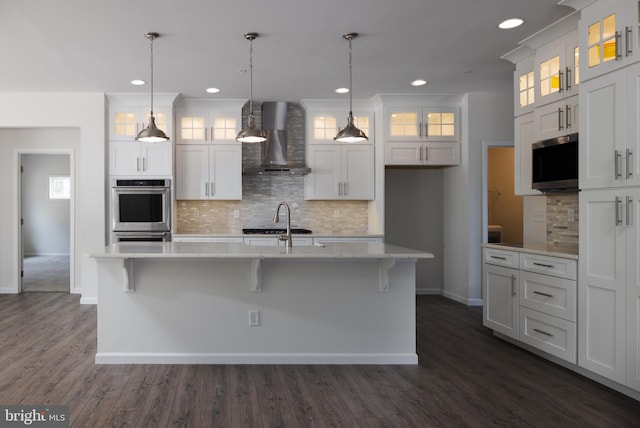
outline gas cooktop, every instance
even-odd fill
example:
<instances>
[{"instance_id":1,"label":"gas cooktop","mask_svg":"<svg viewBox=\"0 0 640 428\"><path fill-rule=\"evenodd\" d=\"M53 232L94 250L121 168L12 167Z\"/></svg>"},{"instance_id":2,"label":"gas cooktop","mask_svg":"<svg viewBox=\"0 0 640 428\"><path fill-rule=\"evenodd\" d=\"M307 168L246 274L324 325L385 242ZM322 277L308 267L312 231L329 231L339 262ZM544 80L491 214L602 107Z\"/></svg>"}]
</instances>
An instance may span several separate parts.
<instances>
[{"instance_id":1,"label":"gas cooktop","mask_svg":"<svg viewBox=\"0 0 640 428\"><path fill-rule=\"evenodd\" d=\"M286 234L286 228L243 228L242 230L243 234L260 234L264 235L279 234ZM312 232L311 230L302 228L291 228L291 234L311 234Z\"/></svg>"}]
</instances>

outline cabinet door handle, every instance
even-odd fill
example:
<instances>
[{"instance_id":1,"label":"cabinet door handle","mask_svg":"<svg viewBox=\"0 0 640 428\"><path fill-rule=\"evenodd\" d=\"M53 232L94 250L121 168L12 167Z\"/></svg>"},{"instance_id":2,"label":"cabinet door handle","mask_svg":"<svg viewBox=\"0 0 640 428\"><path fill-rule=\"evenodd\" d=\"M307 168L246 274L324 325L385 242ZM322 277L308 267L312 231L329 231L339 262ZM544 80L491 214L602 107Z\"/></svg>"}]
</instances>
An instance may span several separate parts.
<instances>
[{"instance_id":1,"label":"cabinet door handle","mask_svg":"<svg viewBox=\"0 0 640 428\"><path fill-rule=\"evenodd\" d=\"M621 39L621 35L619 31L615 31L615 60L617 61L621 59L622 55L621 56L620 51L619 47Z\"/></svg>"},{"instance_id":2,"label":"cabinet door handle","mask_svg":"<svg viewBox=\"0 0 640 428\"><path fill-rule=\"evenodd\" d=\"M423 160L422 151L423 153L423 148L421 145L419 148L419 161L422 161Z\"/></svg>"},{"instance_id":3,"label":"cabinet door handle","mask_svg":"<svg viewBox=\"0 0 640 428\"><path fill-rule=\"evenodd\" d=\"M140 159L138 156L136 159L136 171L139 172L140 172Z\"/></svg>"},{"instance_id":4,"label":"cabinet door handle","mask_svg":"<svg viewBox=\"0 0 640 428\"><path fill-rule=\"evenodd\" d=\"M208 139L208 127L204 127L204 140L207 141Z\"/></svg>"},{"instance_id":5,"label":"cabinet door handle","mask_svg":"<svg viewBox=\"0 0 640 428\"><path fill-rule=\"evenodd\" d=\"M620 208L621 202L622 202L620 197L616 196L615 199L615 226L619 226L622 225L621 212Z\"/></svg>"},{"instance_id":6,"label":"cabinet door handle","mask_svg":"<svg viewBox=\"0 0 640 428\"><path fill-rule=\"evenodd\" d=\"M537 262L533 262L533 265L548 268L553 268L554 266L555 265L546 264Z\"/></svg>"},{"instance_id":7,"label":"cabinet door handle","mask_svg":"<svg viewBox=\"0 0 640 428\"><path fill-rule=\"evenodd\" d=\"M572 86L571 83L571 68L567 66L565 70L566 72L565 82L566 90L570 90Z\"/></svg>"},{"instance_id":8,"label":"cabinet door handle","mask_svg":"<svg viewBox=\"0 0 640 428\"><path fill-rule=\"evenodd\" d=\"M422 123L419 123L418 126L419 129L418 130L420 140L422 137Z\"/></svg>"},{"instance_id":9,"label":"cabinet door handle","mask_svg":"<svg viewBox=\"0 0 640 428\"><path fill-rule=\"evenodd\" d=\"M490 257L494 259L502 260L505 261L507 260L506 257L497 256L491 255Z\"/></svg>"},{"instance_id":10,"label":"cabinet door handle","mask_svg":"<svg viewBox=\"0 0 640 428\"><path fill-rule=\"evenodd\" d=\"M629 226L631 225L630 221L632 213L631 211L632 207L633 199L629 196L627 196L626 199L626 225Z\"/></svg>"},{"instance_id":11,"label":"cabinet door handle","mask_svg":"<svg viewBox=\"0 0 640 428\"><path fill-rule=\"evenodd\" d=\"M207 182L205 182L205 196L209 197L209 183Z\"/></svg>"},{"instance_id":12,"label":"cabinet door handle","mask_svg":"<svg viewBox=\"0 0 640 428\"><path fill-rule=\"evenodd\" d=\"M568 105L566 105L565 118L566 127L567 129L571 128L571 107Z\"/></svg>"},{"instance_id":13,"label":"cabinet door handle","mask_svg":"<svg viewBox=\"0 0 640 428\"><path fill-rule=\"evenodd\" d=\"M429 148L425 146L424 149L424 158L425 162L428 161L428 152Z\"/></svg>"},{"instance_id":14,"label":"cabinet door handle","mask_svg":"<svg viewBox=\"0 0 640 428\"><path fill-rule=\"evenodd\" d=\"M632 152L630 149L626 149L626 155L625 159L626 167L626 177L627 179L632 177L633 175L633 163L631 162L632 158Z\"/></svg>"},{"instance_id":15,"label":"cabinet door handle","mask_svg":"<svg viewBox=\"0 0 640 428\"><path fill-rule=\"evenodd\" d=\"M340 181L338 184L338 195L341 196L342 196L342 184Z\"/></svg>"},{"instance_id":16,"label":"cabinet door handle","mask_svg":"<svg viewBox=\"0 0 640 428\"><path fill-rule=\"evenodd\" d=\"M632 35L632 28L626 25L625 30L625 56L629 57L632 53L632 42L633 38L631 37Z\"/></svg>"},{"instance_id":17,"label":"cabinet door handle","mask_svg":"<svg viewBox=\"0 0 640 428\"><path fill-rule=\"evenodd\" d=\"M535 294L550 298L554 297L553 296L553 295L541 292L535 291L533 291L533 294Z\"/></svg>"},{"instance_id":18,"label":"cabinet door handle","mask_svg":"<svg viewBox=\"0 0 640 428\"><path fill-rule=\"evenodd\" d=\"M561 107L559 107L558 110L558 131L562 131L563 129L562 120L563 116L563 112Z\"/></svg>"},{"instance_id":19,"label":"cabinet door handle","mask_svg":"<svg viewBox=\"0 0 640 428\"><path fill-rule=\"evenodd\" d=\"M562 93L564 91L563 84L563 80L565 76L563 72L560 69L558 72L559 91L559 93Z\"/></svg>"},{"instance_id":20,"label":"cabinet door handle","mask_svg":"<svg viewBox=\"0 0 640 428\"><path fill-rule=\"evenodd\" d=\"M533 327L533 331L534 331L541 334L545 335L549 337L553 337L553 334L546 332L545 331L534 328Z\"/></svg>"},{"instance_id":21,"label":"cabinet door handle","mask_svg":"<svg viewBox=\"0 0 640 428\"><path fill-rule=\"evenodd\" d=\"M512 296L515 296L516 294L516 276L512 274L511 279Z\"/></svg>"},{"instance_id":22,"label":"cabinet door handle","mask_svg":"<svg viewBox=\"0 0 640 428\"><path fill-rule=\"evenodd\" d=\"M346 182L343 183L344 196L347 196L348 194L348 183Z\"/></svg>"},{"instance_id":23,"label":"cabinet door handle","mask_svg":"<svg viewBox=\"0 0 640 428\"><path fill-rule=\"evenodd\" d=\"M212 198L215 194L215 184L216 183L212 182L210 184L210 195Z\"/></svg>"},{"instance_id":24,"label":"cabinet door handle","mask_svg":"<svg viewBox=\"0 0 640 428\"><path fill-rule=\"evenodd\" d=\"M142 160L142 172L145 172L146 170L146 157L143 157Z\"/></svg>"},{"instance_id":25,"label":"cabinet door handle","mask_svg":"<svg viewBox=\"0 0 640 428\"><path fill-rule=\"evenodd\" d=\"M621 178L621 174L619 164L621 159L621 155L619 151L618 150L614 150L614 179L616 180L620 178Z\"/></svg>"}]
</instances>

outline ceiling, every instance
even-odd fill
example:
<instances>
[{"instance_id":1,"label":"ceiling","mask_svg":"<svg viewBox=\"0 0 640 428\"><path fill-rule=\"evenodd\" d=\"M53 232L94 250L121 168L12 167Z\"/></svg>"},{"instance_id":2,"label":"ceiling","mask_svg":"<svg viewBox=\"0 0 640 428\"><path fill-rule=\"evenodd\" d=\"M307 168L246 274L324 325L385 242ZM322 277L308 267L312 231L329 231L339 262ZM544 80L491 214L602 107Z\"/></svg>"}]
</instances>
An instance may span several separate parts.
<instances>
[{"instance_id":1,"label":"ceiling","mask_svg":"<svg viewBox=\"0 0 640 428\"><path fill-rule=\"evenodd\" d=\"M128 83L133 79L150 80L149 42L143 34L151 31L161 33L154 43L154 89L156 93L179 93L188 98L221 99L247 99L249 95L249 43L242 34L255 31L260 35L254 42L254 100L347 99L348 95L334 93L335 88L349 86L347 41L342 38L344 32L357 32L361 35L353 41L353 98L367 99L378 93L404 93L457 94L475 91L511 91L513 65L499 57L518 46L518 42L574 10L557 4L557 0L339 0L110 0L102 1L0 0L0 92L74 92L149 93L149 85L137 87ZM522 17L526 22L517 29L499 30L496 25L505 18ZM416 88L409 85L416 77L428 80L427 86ZM210 86L220 87L221 93L211 95L203 91Z\"/></svg>"}]
</instances>

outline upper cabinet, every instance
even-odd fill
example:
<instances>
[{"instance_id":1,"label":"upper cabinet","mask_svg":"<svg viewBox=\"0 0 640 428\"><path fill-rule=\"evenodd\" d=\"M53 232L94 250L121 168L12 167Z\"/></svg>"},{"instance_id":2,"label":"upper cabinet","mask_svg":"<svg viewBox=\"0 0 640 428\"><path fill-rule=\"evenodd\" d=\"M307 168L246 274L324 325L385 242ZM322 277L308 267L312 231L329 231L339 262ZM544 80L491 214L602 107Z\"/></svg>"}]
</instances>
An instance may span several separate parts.
<instances>
[{"instance_id":1,"label":"upper cabinet","mask_svg":"<svg viewBox=\"0 0 640 428\"><path fill-rule=\"evenodd\" d=\"M150 116L150 102L149 95L145 94L107 94L108 104L109 126L108 135L109 141L134 141L138 133L148 125ZM173 102L178 94L155 94L153 111L155 119L156 126L163 131L172 141L173 137L172 121L173 115Z\"/></svg>"},{"instance_id":2,"label":"upper cabinet","mask_svg":"<svg viewBox=\"0 0 640 428\"><path fill-rule=\"evenodd\" d=\"M537 91L535 102L536 107L560 100L578 94L578 88L580 81L578 30L574 30L536 49L534 64L535 84Z\"/></svg>"},{"instance_id":3,"label":"upper cabinet","mask_svg":"<svg viewBox=\"0 0 640 428\"><path fill-rule=\"evenodd\" d=\"M385 142L394 141L460 141L459 124L459 109L455 108L412 107L385 108Z\"/></svg>"},{"instance_id":4,"label":"upper cabinet","mask_svg":"<svg viewBox=\"0 0 640 428\"><path fill-rule=\"evenodd\" d=\"M156 143L149 143L134 141L112 141L109 145L110 149L109 164L110 175L117 176L169 177L173 175L173 149L171 141Z\"/></svg>"},{"instance_id":5,"label":"upper cabinet","mask_svg":"<svg viewBox=\"0 0 640 428\"><path fill-rule=\"evenodd\" d=\"M529 57L521 61L520 61L515 64L514 78L514 116L518 116L532 112L535 104L536 93L535 76L533 65L533 57Z\"/></svg>"},{"instance_id":6,"label":"upper cabinet","mask_svg":"<svg viewBox=\"0 0 640 428\"><path fill-rule=\"evenodd\" d=\"M241 127L242 108L245 101L241 100L225 100L221 101L201 100L182 100L180 104L176 109L176 144L199 144L222 143L236 143L235 139Z\"/></svg>"},{"instance_id":7,"label":"upper cabinet","mask_svg":"<svg viewBox=\"0 0 640 428\"><path fill-rule=\"evenodd\" d=\"M334 138L339 131L346 126L348 113L344 109L338 110L327 109L325 110L311 110L307 112L307 144L324 144L334 142ZM354 110L353 112L355 125L365 133L368 137L370 142L373 142L373 116L372 112Z\"/></svg>"},{"instance_id":8,"label":"upper cabinet","mask_svg":"<svg viewBox=\"0 0 640 428\"><path fill-rule=\"evenodd\" d=\"M635 62L640 60L640 33L639 23L640 3L636 0L600 0L584 8L581 12L581 18L579 28L579 35L580 45L584 54L581 61L582 79L587 80Z\"/></svg>"}]
</instances>

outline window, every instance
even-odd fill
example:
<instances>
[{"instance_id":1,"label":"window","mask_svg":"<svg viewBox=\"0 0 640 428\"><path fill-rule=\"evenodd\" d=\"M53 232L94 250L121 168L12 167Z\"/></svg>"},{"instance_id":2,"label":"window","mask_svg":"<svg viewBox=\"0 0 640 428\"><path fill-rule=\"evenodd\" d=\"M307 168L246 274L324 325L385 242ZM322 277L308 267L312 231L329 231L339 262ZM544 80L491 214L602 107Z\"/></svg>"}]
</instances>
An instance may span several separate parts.
<instances>
[{"instance_id":1,"label":"window","mask_svg":"<svg viewBox=\"0 0 640 428\"><path fill-rule=\"evenodd\" d=\"M49 176L49 199L70 199L71 191L71 184L69 176Z\"/></svg>"}]
</instances>

